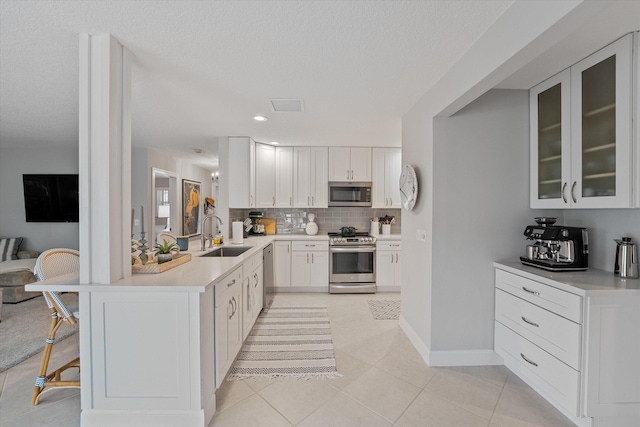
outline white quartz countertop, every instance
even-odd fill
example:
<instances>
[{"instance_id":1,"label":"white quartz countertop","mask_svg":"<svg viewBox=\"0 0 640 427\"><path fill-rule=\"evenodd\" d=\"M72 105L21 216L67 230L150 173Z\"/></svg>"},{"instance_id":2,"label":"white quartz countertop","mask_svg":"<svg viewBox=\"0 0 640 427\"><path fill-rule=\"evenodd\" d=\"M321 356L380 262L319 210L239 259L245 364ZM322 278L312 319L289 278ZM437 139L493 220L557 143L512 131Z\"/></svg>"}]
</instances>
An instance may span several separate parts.
<instances>
[{"instance_id":1,"label":"white quartz countertop","mask_svg":"<svg viewBox=\"0 0 640 427\"><path fill-rule=\"evenodd\" d=\"M552 272L537 268L523 265L518 261L501 261L499 262L494 262L494 267L509 272L582 296L593 296L620 295L620 292L627 292L633 295L640 295L640 279L622 279L614 275L614 273L591 268L586 271L578 272Z\"/></svg>"}]
</instances>

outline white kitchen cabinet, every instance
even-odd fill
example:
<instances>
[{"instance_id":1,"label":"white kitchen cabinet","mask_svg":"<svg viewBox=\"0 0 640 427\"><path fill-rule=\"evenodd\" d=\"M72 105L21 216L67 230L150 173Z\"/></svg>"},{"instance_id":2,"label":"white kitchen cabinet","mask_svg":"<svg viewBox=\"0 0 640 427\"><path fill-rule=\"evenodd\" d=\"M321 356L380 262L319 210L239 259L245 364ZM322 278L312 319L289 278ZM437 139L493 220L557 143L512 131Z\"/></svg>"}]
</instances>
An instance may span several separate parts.
<instances>
[{"instance_id":1,"label":"white kitchen cabinet","mask_svg":"<svg viewBox=\"0 0 640 427\"><path fill-rule=\"evenodd\" d=\"M291 288L301 287L308 288L313 291L328 292L329 288L328 284L329 274L329 252L328 241L308 241L293 241L291 248Z\"/></svg>"},{"instance_id":2,"label":"white kitchen cabinet","mask_svg":"<svg viewBox=\"0 0 640 427\"><path fill-rule=\"evenodd\" d=\"M276 192L276 150L274 146L257 143L255 145L255 192L256 208L272 208L275 206Z\"/></svg>"},{"instance_id":3,"label":"white kitchen cabinet","mask_svg":"<svg viewBox=\"0 0 640 427\"><path fill-rule=\"evenodd\" d=\"M228 146L229 166L228 170L229 180L229 208L256 208L255 167L255 161L256 143L251 138L245 137L228 137Z\"/></svg>"},{"instance_id":4,"label":"white kitchen cabinet","mask_svg":"<svg viewBox=\"0 0 640 427\"><path fill-rule=\"evenodd\" d=\"M274 241L274 275L275 273L274 287L283 289L291 287L291 241Z\"/></svg>"},{"instance_id":5,"label":"white kitchen cabinet","mask_svg":"<svg viewBox=\"0 0 640 427\"><path fill-rule=\"evenodd\" d=\"M401 148L373 148L372 185L372 208L401 208L401 203L399 187L399 181L401 173Z\"/></svg>"},{"instance_id":6,"label":"white kitchen cabinet","mask_svg":"<svg viewBox=\"0 0 640 427\"><path fill-rule=\"evenodd\" d=\"M243 335L243 340L246 339L255 322L260 310L256 310L256 304L259 304L259 308L262 309L262 269L263 265L262 258L262 253L258 253L243 263L242 267L243 271L242 292L242 313Z\"/></svg>"},{"instance_id":7,"label":"white kitchen cabinet","mask_svg":"<svg viewBox=\"0 0 640 427\"><path fill-rule=\"evenodd\" d=\"M531 89L530 94L531 133L530 137L531 169L530 204L532 208L620 208L633 207L635 202L633 191L633 164L632 105L633 73L632 54L633 36L629 34L588 57L566 70Z\"/></svg>"},{"instance_id":8,"label":"white kitchen cabinet","mask_svg":"<svg viewBox=\"0 0 640 427\"><path fill-rule=\"evenodd\" d=\"M372 149L369 147L329 147L329 181L343 181L370 182L372 179Z\"/></svg>"},{"instance_id":9,"label":"white kitchen cabinet","mask_svg":"<svg viewBox=\"0 0 640 427\"><path fill-rule=\"evenodd\" d=\"M294 159L293 154L293 147L276 147L275 150L275 180L276 184L274 204L276 208L289 208L293 206L293 163Z\"/></svg>"},{"instance_id":10,"label":"white kitchen cabinet","mask_svg":"<svg viewBox=\"0 0 640 427\"><path fill-rule=\"evenodd\" d=\"M640 350L640 336L637 325L640 325L640 289L626 288L623 280L614 277L612 273L596 270L562 275L546 272L534 273L532 268L523 267L516 263L496 264L495 317L495 352L504 359L504 364L579 426L617 426L640 425L640 370L636 358Z\"/></svg>"},{"instance_id":11,"label":"white kitchen cabinet","mask_svg":"<svg viewBox=\"0 0 640 427\"><path fill-rule=\"evenodd\" d=\"M305 207L328 208L328 151L327 147L295 147L293 155L293 207Z\"/></svg>"},{"instance_id":12,"label":"white kitchen cabinet","mask_svg":"<svg viewBox=\"0 0 640 427\"><path fill-rule=\"evenodd\" d=\"M399 291L401 284L401 241L378 241L376 244L376 285L379 291Z\"/></svg>"},{"instance_id":13,"label":"white kitchen cabinet","mask_svg":"<svg viewBox=\"0 0 640 427\"><path fill-rule=\"evenodd\" d=\"M215 350L216 372L216 389L220 386L231 366L237 354L241 347L243 340L242 305L242 288L243 270L241 265L228 275L215 287Z\"/></svg>"}]
</instances>

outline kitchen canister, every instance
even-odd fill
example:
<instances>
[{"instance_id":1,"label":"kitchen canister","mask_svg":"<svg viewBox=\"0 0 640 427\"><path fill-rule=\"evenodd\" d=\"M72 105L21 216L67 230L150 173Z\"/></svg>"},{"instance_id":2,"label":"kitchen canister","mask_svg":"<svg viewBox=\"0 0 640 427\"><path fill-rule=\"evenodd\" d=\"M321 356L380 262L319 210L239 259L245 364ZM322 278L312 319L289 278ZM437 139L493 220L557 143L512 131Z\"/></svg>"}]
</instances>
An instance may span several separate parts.
<instances>
[{"instance_id":1,"label":"kitchen canister","mask_svg":"<svg viewBox=\"0 0 640 427\"><path fill-rule=\"evenodd\" d=\"M243 239L244 223L240 221L236 221L232 222L232 244L241 244L243 243Z\"/></svg>"},{"instance_id":2,"label":"kitchen canister","mask_svg":"<svg viewBox=\"0 0 640 427\"><path fill-rule=\"evenodd\" d=\"M176 240L180 251L187 251L189 248L189 237L187 236L177 236Z\"/></svg>"},{"instance_id":3,"label":"kitchen canister","mask_svg":"<svg viewBox=\"0 0 640 427\"><path fill-rule=\"evenodd\" d=\"M385 235L390 235L391 233L391 224L382 224L382 234Z\"/></svg>"},{"instance_id":4,"label":"kitchen canister","mask_svg":"<svg viewBox=\"0 0 640 427\"><path fill-rule=\"evenodd\" d=\"M377 236L379 235L380 225L379 220L378 222L377 217L375 221L372 220L371 222L370 229L370 234L373 236Z\"/></svg>"}]
</instances>

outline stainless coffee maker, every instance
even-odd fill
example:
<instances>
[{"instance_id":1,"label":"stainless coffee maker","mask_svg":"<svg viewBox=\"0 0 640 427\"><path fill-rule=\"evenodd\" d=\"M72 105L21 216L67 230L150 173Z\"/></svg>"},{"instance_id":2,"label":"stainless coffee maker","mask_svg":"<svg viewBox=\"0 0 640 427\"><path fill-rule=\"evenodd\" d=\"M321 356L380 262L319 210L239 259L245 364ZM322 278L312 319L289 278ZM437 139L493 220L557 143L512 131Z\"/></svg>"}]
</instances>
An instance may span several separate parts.
<instances>
[{"instance_id":1,"label":"stainless coffee maker","mask_svg":"<svg viewBox=\"0 0 640 427\"><path fill-rule=\"evenodd\" d=\"M534 240L533 244L527 246L527 252L525 257L520 257L522 264L536 267L551 271L583 271L588 269L588 233L586 228L554 225L557 218L535 218L537 225L530 225L525 228L524 235L528 240Z\"/></svg>"}]
</instances>

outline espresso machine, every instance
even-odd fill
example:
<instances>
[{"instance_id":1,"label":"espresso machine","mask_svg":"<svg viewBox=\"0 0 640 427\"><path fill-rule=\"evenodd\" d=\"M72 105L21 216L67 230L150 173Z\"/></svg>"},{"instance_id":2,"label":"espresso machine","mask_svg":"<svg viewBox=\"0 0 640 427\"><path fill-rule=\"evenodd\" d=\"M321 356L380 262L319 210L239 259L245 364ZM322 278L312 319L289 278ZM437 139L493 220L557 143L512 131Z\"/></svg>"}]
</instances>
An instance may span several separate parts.
<instances>
[{"instance_id":1,"label":"espresso machine","mask_svg":"<svg viewBox=\"0 0 640 427\"><path fill-rule=\"evenodd\" d=\"M585 271L588 267L588 233L586 228L555 225L555 218L535 218L537 225L530 225L525 228L524 235L528 240L535 240L533 244L527 246L527 252L525 257L520 257L522 264L539 268L550 271Z\"/></svg>"}]
</instances>

